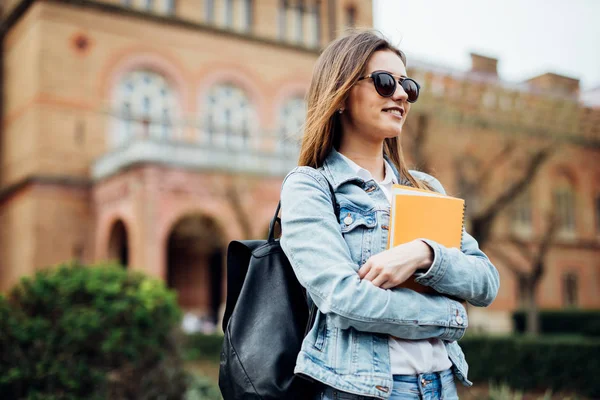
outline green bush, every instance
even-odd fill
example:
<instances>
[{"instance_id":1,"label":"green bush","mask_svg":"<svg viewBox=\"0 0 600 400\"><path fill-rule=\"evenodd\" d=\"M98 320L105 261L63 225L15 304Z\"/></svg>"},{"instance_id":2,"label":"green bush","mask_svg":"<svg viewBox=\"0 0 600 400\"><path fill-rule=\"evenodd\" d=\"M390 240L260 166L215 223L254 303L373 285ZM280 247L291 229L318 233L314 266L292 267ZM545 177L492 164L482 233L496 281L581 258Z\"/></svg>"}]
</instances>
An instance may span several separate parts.
<instances>
[{"instance_id":1,"label":"green bush","mask_svg":"<svg viewBox=\"0 0 600 400\"><path fill-rule=\"evenodd\" d=\"M531 390L545 390L573 392L594 398L600 396L600 380L596 377L600 376L600 340L568 337L547 337L514 336L510 337L475 337L463 338L460 342L469 364L469 380L486 383L490 381L498 384L505 383L512 388L526 391Z\"/></svg>"},{"instance_id":2,"label":"green bush","mask_svg":"<svg viewBox=\"0 0 600 400\"><path fill-rule=\"evenodd\" d=\"M522 392L514 391L509 387L505 385L496 385L492 383L489 386L489 391L488 396L486 400L523 400L524 396ZM531 400L550 400L553 398L551 390L547 390L543 396L536 396L535 398L528 396ZM576 400L576 398L571 399L571 396L566 399Z\"/></svg>"},{"instance_id":3,"label":"green bush","mask_svg":"<svg viewBox=\"0 0 600 400\"><path fill-rule=\"evenodd\" d=\"M181 317L174 293L166 288L162 282L137 273L128 272L121 267L108 265L87 267L79 265L62 265L38 273L33 277L24 279L10 293L6 299L0 297L0 398L23 399L179 399L185 394L187 377L172 333Z\"/></svg>"},{"instance_id":4,"label":"green bush","mask_svg":"<svg viewBox=\"0 0 600 400\"><path fill-rule=\"evenodd\" d=\"M539 312L540 329L540 333L547 334L579 334L579 335L600 337L600 310L543 310ZM526 311L516 311L513 315L515 330L520 333L526 332Z\"/></svg>"},{"instance_id":5,"label":"green bush","mask_svg":"<svg viewBox=\"0 0 600 400\"><path fill-rule=\"evenodd\" d=\"M218 385L214 383L209 379L205 377L190 375L190 378L188 382L188 390L186 393L185 400L222 400L221 394Z\"/></svg>"},{"instance_id":6,"label":"green bush","mask_svg":"<svg viewBox=\"0 0 600 400\"><path fill-rule=\"evenodd\" d=\"M0 295L0 398L10 398L12 391L12 382L18 381L20 372L20 368L15 362L23 356L20 353L19 348L15 346L16 339L15 335L19 321L5 297Z\"/></svg>"},{"instance_id":7,"label":"green bush","mask_svg":"<svg viewBox=\"0 0 600 400\"><path fill-rule=\"evenodd\" d=\"M184 356L186 360L195 360L201 359L219 362L220 358L220 354L222 347L224 336L219 334L209 335L199 333L187 335L184 341L185 351Z\"/></svg>"}]
</instances>

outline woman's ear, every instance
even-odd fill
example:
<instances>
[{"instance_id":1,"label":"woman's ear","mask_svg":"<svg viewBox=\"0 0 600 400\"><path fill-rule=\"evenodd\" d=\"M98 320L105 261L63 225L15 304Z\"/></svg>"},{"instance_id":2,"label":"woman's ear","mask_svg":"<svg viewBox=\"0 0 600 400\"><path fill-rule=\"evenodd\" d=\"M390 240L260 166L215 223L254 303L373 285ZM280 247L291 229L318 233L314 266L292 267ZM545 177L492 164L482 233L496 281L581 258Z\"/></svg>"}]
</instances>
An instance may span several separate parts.
<instances>
[{"instance_id":1,"label":"woman's ear","mask_svg":"<svg viewBox=\"0 0 600 400\"><path fill-rule=\"evenodd\" d=\"M348 101L346 99L338 109L337 111L339 114L343 114L347 109L347 105Z\"/></svg>"}]
</instances>

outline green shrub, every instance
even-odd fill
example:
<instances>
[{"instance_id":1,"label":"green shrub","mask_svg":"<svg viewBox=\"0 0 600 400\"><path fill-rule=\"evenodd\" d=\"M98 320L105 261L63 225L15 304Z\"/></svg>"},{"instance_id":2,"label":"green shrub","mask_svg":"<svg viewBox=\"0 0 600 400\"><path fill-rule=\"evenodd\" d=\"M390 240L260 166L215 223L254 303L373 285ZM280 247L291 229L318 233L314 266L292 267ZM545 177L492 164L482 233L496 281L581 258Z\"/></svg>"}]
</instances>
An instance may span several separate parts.
<instances>
[{"instance_id":1,"label":"green shrub","mask_svg":"<svg viewBox=\"0 0 600 400\"><path fill-rule=\"evenodd\" d=\"M17 330L16 328L19 322L14 311L13 311L5 297L0 295L0 399L9 398L13 391L12 382L18 381L21 371L16 361L22 359L19 348L15 346L16 339L15 334Z\"/></svg>"},{"instance_id":2,"label":"green shrub","mask_svg":"<svg viewBox=\"0 0 600 400\"><path fill-rule=\"evenodd\" d=\"M492 383L489 386L489 391L487 400L523 400L524 396L522 392L514 391L506 385L496 385ZM533 400L550 400L553 398L551 390L547 390L543 396L537 396L534 398L527 396Z\"/></svg>"},{"instance_id":3,"label":"green shrub","mask_svg":"<svg viewBox=\"0 0 600 400\"><path fill-rule=\"evenodd\" d=\"M596 377L600 376L600 340L568 337L545 337L514 336L510 337L472 337L461 339L460 344L464 351L469 365L469 380L485 383L489 381L499 384L505 383L512 388L525 391L550 389L554 392L565 391L593 397L600 396L600 380Z\"/></svg>"},{"instance_id":4,"label":"green shrub","mask_svg":"<svg viewBox=\"0 0 600 400\"><path fill-rule=\"evenodd\" d=\"M190 375L188 383L188 390L186 393L185 400L222 400L221 394L217 384L214 383L209 379L205 377Z\"/></svg>"},{"instance_id":5,"label":"green shrub","mask_svg":"<svg viewBox=\"0 0 600 400\"><path fill-rule=\"evenodd\" d=\"M10 293L7 299L0 298L0 398L29 399L182 399L188 377L183 368L172 333L181 317L174 293L166 288L162 282L137 273L128 272L121 267L108 265L87 267L79 265L63 265L36 273L34 277L24 279Z\"/></svg>"},{"instance_id":6,"label":"green shrub","mask_svg":"<svg viewBox=\"0 0 600 400\"><path fill-rule=\"evenodd\" d=\"M184 340L185 351L184 356L186 360L195 360L201 359L219 362L220 358L220 354L222 347L224 336L219 334L209 335L199 333L187 335Z\"/></svg>"},{"instance_id":7,"label":"green shrub","mask_svg":"<svg viewBox=\"0 0 600 400\"><path fill-rule=\"evenodd\" d=\"M600 337L600 310L543 310L539 312L540 326L540 332L544 334L579 334L579 335ZM523 333L526 329L526 311L518 311L513 314L513 319L516 332Z\"/></svg>"}]
</instances>

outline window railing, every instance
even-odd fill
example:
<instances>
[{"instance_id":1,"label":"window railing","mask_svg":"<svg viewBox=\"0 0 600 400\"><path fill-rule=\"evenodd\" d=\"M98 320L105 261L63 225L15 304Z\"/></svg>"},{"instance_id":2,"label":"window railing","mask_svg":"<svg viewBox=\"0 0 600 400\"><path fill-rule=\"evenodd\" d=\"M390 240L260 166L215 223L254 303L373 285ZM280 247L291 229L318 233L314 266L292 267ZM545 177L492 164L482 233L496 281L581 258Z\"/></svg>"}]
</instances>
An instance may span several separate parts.
<instances>
[{"instance_id":1,"label":"window railing","mask_svg":"<svg viewBox=\"0 0 600 400\"><path fill-rule=\"evenodd\" d=\"M126 7L133 8L143 11L160 14L167 15L174 15L175 11L175 0L121 0L121 5Z\"/></svg>"},{"instance_id":2,"label":"window railing","mask_svg":"<svg viewBox=\"0 0 600 400\"><path fill-rule=\"evenodd\" d=\"M134 120L129 119L126 124L135 128L128 131L113 131L113 148L96 160L92 168L92 175L96 180L113 174L131 165L142 163L154 163L179 166L184 168L218 170L235 173L239 172L271 176L283 176L296 166L299 151L299 147L296 133L285 134L281 130L269 131L259 131L232 126L212 126L205 123L195 124L171 124L159 133L168 132L172 135L159 134L147 120ZM115 122L114 127L119 127L123 120L114 116Z\"/></svg>"}]
</instances>

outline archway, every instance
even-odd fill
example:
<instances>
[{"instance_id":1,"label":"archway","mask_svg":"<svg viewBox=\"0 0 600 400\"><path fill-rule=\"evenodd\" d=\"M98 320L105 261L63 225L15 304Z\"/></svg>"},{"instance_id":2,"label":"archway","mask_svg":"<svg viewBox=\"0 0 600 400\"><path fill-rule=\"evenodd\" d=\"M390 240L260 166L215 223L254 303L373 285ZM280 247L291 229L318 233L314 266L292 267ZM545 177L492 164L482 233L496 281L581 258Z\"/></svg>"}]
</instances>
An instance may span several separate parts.
<instances>
[{"instance_id":1,"label":"archway","mask_svg":"<svg viewBox=\"0 0 600 400\"><path fill-rule=\"evenodd\" d=\"M108 256L109 260L118 262L127 269L129 262L129 251L127 229L122 220L117 220L113 225L110 232L108 250Z\"/></svg>"},{"instance_id":2,"label":"archway","mask_svg":"<svg viewBox=\"0 0 600 400\"><path fill-rule=\"evenodd\" d=\"M184 319L184 329L191 331L199 331L210 332L214 330L218 321L220 307L222 299L222 282L224 254L223 236L216 222L211 218L200 215L190 215L182 218L174 225L168 237L167 248L167 285L177 291L179 304L187 315Z\"/></svg>"}]
</instances>

